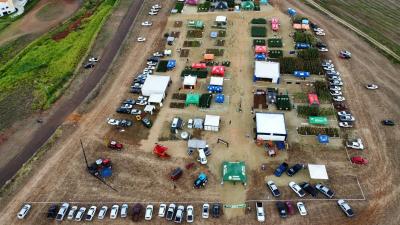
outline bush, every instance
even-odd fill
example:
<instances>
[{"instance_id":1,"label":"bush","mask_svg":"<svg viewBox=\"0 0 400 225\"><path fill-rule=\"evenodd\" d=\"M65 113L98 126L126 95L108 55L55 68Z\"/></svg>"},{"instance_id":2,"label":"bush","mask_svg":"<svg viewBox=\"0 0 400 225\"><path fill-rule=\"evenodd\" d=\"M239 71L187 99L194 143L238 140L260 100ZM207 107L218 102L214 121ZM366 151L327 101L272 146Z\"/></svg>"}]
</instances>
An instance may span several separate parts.
<instances>
[{"instance_id":1,"label":"bush","mask_svg":"<svg viewBox=\"0 0 400 225\"><path fill-rule=\"evenodd\" d=\"M308 48L310 49L305 49L298 51L298 57L299 57L303 59L309 60L310 59L318 59L320 56L320 54L317 48Z\"/></svg>"},{"instance_id":2,"label":"bush","mask_svg":"<svg viewBox=\"0 0 400 225\"><path fill-rule=\"evenodd\" d=\"M311 33L307 32L299 31L295 31L294 36L294 40L297 44L299 42L303 43L307 43L311 45L315 45L317 41L316 39Z\"/></svg>"},{"instance_id":3,"label":"bush","mask_svg":"<svg viewBox=\"0 0 400 225\"><path fill-rule=\"evenodd\" d=\"M251 20L251 24L266 24L267 23L266 19L262 18L255 18Z\"/></svg>"},{"instance_id":4,"label":"bush","mask_svg":"<svg viewBox=\"0 0 400 225\"><path fill-rule=\"evenodd\" d=\"M301 58L287 57L283 57L279 59L281 72L285 74L293 74L293 72L297 70L308 71L312 74L322 74L323 72L323 68L322 68L320 59L310 59L306 60Z\"/></svg>"},{"instance_id":5,"label":"bush","mask_svg":"<svg viewBox=\"0 0 400 225\"><path fill-rule=\"evenodd\" d=\"M316 81L314 84L315 90L318 97L321 101L329 101L331 98L330 92L326 82L324 81Z\"/></svg>"},{"instance_id":6,"label":"bush","mask_svg":"<svg viewBox=\"0 0 400 225\"><path fill-rule=\"evenodd\" d=\"M299 134L304 135L314 135L325 134L331 137L339 137L339 130L338 128L326 127L317 127L307 126L298 127L298 129L297 130Z\"/></svg>"},{"instance_id":7,"label":"bush","mask_svg":"<svg viewBox=\"0 0 400 225\"><path fill-rule=\"evenodd\" d=\"M335 115L335 110L332 108L325 108L312 106L300 105L301 106L297 106L297 111L298 115L306 117L311 116L330 116Z\"/></svg>"},{"instance_id":8,"label":"bush","mask_svg":"<svg viewBox=\"0 0 400 225\"><path fill-rule=\"evenodd\" d=\"M251 36L254 37L266 37L267 31L266 27L254 26L251 29Z\"/></svg>"},{"instance_id":9,"label":"bush","mask_svg":"<svg viewBox=\"0 0 400 225\"><path fill-rule=\"evenodd\" d=\"M283 51L281 50L269 50L268 53L268 57L271 58L279 58L283 57Z\"/></svg>"},{"instance_id":10,"label":"bush","mask_svg":"<svg viewBox=\"0 0 400 225\"><path fill-rule=\"evenodd\" d=\"M268 47L276 47L278 48L283 46L282 39L278 38L272 38L268 39Z\"/></svg>"}]
</instances>

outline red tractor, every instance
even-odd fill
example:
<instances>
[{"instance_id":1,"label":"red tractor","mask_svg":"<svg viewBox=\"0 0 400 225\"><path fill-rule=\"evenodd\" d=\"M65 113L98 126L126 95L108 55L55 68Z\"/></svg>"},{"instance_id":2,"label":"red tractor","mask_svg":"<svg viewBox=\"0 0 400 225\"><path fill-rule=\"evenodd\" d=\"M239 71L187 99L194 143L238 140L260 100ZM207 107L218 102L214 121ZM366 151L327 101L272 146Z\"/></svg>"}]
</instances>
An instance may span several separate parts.
<instances>
[{"instance_id":1,"label":"red tractor","mask_svg":"<svg viewBox=\"0 0 400 225\"><path fill-rule=\"evenodd\" d=\"M123 144L120 143L114 140L110 140L109 144L108 145L109 148L116 150L121 150L123 148Z\"/></svg>"},{"instance_id":2,"label":"red tractor","mask_svg":"<svg viewBox=\"0 0 400 225\"><path fill-rule=\"evenodd\" d=\"M158 144L156 144L153 150L153 153L159 157L162 158L168 158L171 156L165 152L168 150L168 147Z\"/></svg>"}]
</instances>

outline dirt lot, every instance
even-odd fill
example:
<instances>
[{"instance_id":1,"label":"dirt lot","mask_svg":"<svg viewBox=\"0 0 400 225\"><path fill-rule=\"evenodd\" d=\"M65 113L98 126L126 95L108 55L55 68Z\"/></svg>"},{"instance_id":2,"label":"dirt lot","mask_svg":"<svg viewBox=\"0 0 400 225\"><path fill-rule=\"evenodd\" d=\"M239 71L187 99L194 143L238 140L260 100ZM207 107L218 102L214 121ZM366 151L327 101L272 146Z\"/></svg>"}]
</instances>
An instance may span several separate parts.
<instances>
[{"instance_id":1,"label":"dirt lot","mask_svg":"<svg viewBox=\"0 0 400 225\"><path fill-rule=\"evenodd\" d=\"M204 20L206 25L200 48L190 48L189 63L199 61L206 48L214 48L214 42L208 37L212 22L217 15L228 15L228 25L224 57L218 57L217 61L230 60L232 65L227 69L224 92L229 100L227 104L202 111L193 106L183 109L170 109L171 96L181 85L179 74L187 62L185 58L180 58L175 49L182 47L185 38L182 34L173 45L173 58L177 60L177 67L174 71L165 73L172 77L173 82L169 90L169 94L147 138L139 142L135 133L146 128L137 123L122 135L104 123L107 117L116 116L115 109L121 100L130 96L127 91L134 74L141 69L148 54L162 44L160 38L163 33L173 31L186 32L186 20L193 18L190 8L185 9L185 14L170 16L167 21L160 15L151 18L153 25L152 29L141 27L137 24L149 18L146 14L149 4L156 1L147 1L144 10L137 20L125 51L117 61L102 89L92 103L80 110L80 116L64 124L76 129L58 140L47 161L35 172L25 185L3 209L0 215L0 221L5 224L48 224L43 215L49 202L59 202L66 201L81 205L102 204L110 205L115 202L154 202L189 202L195 205L197 219L203 224L256 224L254 210L248 214L242 209L225 209L223 219L210 219L206 221L199 218L201 201L235 204L260 199L266 200L267 221L274 223L301 224L397 224L400 219L397 215L398 207L398 166L399 156L395 152L395 144L399 142L400 133L398 127L382 127L378 120L389 117L399 122L399 95L396 91L400 85L394 76L399 69L352 33L315 12L295 1L288 1L302 10L313 20L317 20L322 27L327 30L327 39L330 49L329 55L343 75L348 102L357 119L357 128L352 135L360 135L368 148L362 154L370 160L370 164L362 169L347 162L347 153L340 144L341 139L333 140L330 146L316 146L315 137L297 136L295 129L301 122L296 116L294 111L286 114L290 148L274 158L266 157L264 150L255 146L252 138L253 124L251 108L253 102L252 61L253 55L249 21L255 17L269 17L276 16L280 18L284 42L289 49L289 18L271 7L263 8L263 12L228 13L230 12L197 14L195 18ZM335 202L325 200L320 196L318 200L304 199L309 213L308 217L292 216L285 220L279 219L271 194L265 188L264 181L270 178L273 170L283 159L292 164L298 162L322 163L327 165L330 178L327 184L335 190L338 198L356 199L350 202L358 215L353 219L347 219L338 209ZM174 185L168 178L169 172L176 166L182 166L195 160L186 154L186 143L182 141L166 141L161 143L169 147L172 158L167 160L157 159L151 152L152 148L166 129L166 123L178 114L184 118L201 117L207 114L222 115L221 131L217 133L202 132L201 136L208 142L213 152L206 167L199 166L185 171L183 177ZM99 157L110 157L114 163L114 176L108 181L118 192L113 191L85 173L85 167L78 139L82 139L90 162ZM228 184L220 185L221 174L220 165L223 160L244 160L247 166L248 186ZM36 202L29 218L24 222L16 221L15 214L21 204L26 201ZM105 148L106 137L120 137L126 148L121 152L112 152ZM209 175L209 183L205 189L195 190L191 187L194 178L201 170ZM289 180L286 175L274 181L282 188L282 199L298 200L286 186ZM336 53L341 48L348 48L355 56L349 61L337 60ZM381 88L374 92L367 92L363 86L366 82L376 82ZM294 177L295 181L309 180L305 170ZM195 92L205 92L207 81L201 81ZM215 142L218 137L230 142L230 148ZM136 43L135 39L140 35L147 38L146 43ZM181 29L173 26L176 20L184 21ZM127 224L126 220L118 219L112 224ZM260 171L261 163L267 163L267 171ZM157 218L151 223L161 224L166 222ZM161 10L163 15L172 3ZM349 155L360 154L350 150ZM282 8L293 6L285 3ZM299 89L287 86L287 90ZM104 224L96 220L93 224ZM237 111L241 104L242 112ZM359 187L358 180L364 192Z\"/></svg>"}]
</instances>

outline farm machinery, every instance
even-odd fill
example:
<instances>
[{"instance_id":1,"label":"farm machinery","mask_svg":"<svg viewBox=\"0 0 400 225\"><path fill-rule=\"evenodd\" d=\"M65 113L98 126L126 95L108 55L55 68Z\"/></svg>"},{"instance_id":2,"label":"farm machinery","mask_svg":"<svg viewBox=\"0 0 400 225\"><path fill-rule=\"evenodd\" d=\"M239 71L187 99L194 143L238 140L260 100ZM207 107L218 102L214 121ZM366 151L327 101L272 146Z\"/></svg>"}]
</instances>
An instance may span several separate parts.
<instances>
[{"instance_id":1,"label":"farm machinery","mask_svg":"<svg viewBox=\"0 0 400 225\"><path fill-rule=\"evenodd\" d=\"M153 150L153 153L160 158L168 158L171 156L165 152L168 150L168 147L158 144L156 144Z\"/></svg>"}]
</instances>

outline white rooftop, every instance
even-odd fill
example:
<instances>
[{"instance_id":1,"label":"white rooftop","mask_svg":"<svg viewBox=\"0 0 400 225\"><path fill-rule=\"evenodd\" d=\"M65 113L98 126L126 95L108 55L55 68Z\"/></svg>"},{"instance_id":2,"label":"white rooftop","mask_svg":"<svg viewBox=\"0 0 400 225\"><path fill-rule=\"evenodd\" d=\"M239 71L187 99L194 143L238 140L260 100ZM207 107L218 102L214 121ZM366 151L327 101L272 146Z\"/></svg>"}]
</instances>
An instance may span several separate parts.
<instances>
[{"instance_id":1,"label":"white rooftop","mask_svg":"<svg viewBox=\"0 0 400 225\"><path fill-rule=\"evenodd\" d=\"M227 17L225 16L217 16L216 18L216 22L226 22L227 21Z\"/></svg>"},{"instance_id":2,"label":"white rooftop","mask_svg":"<svg viewBox=\"0 0 400 225\"><path fill-rule=\"evenodd\" d=\"M285 124L284 114L282 113L256 113L256 119L257 133L282 134L287 134Z\"/></svg>"},{"instance_id":3,"label":"white rooftop","mask_svg":"<svg viewBox=\"0 0 400 225\"><path fill-rule=\"evenodd\" d=\"M164 97L164 95L162 94L151 94L149 97L148 102L151 103L161 103Z\"/></svg>"},{"instance_id":4,"label":"white rooftop","mask_svg":"<svg viewBox=\"0 0 400 225\"><path fill-rule=\"evenodd\" d=\"M147 77L147 78L145 81L141 90L142 91L142 95L146 96L150 96L153 94L165 94L165 92L168 86L170 80L170 76L151 75Z\"/></svg>"},{"instance_id":5,"label":"white rooftop","mask_svg":"<svg viewBox=\"0 0 400 225\"><path fill-rule=\"evenodd\" d=\"M210 84L211 85L223 86L223 84L224 78L222 77L213 77L215 76L211 77Z\"/></svg>"},{"instance_id":6,"label":"white rooftop","mask_svg":"<svg viewBox=\"0 0 400 225\"><path fill-rule=\"evenodd\" d=\"M205 118L204 122L204 126L210 126L219 127L220 120L220 116L214 115L206 115Z\"/></svg>"},{"instance_id":7,"label":"white rooftop","mask_svg":"<svg viewBox=\"0 0 400 225\"><path fill-rule=\"evenodd\" d=\"M255 70L254 75L259 78L279 78L280 74L280 64L276 62L257 61L255 61Z\"/></svg>"},{"instance_id":8,"label":"white rooftop","mask_svg":"<svg viewBox=\"0 0 400 225\"><path fill-rule=\"evenodd\" d=\"M328 176L325 165L309 164L308 163L308 168L311 180L312 179L316 179L327 180L329 179Z\"/></svg>"},{"instance_id":9,"label":"white rooftop","mask_svg":"<svg viewBox=\"0 0 400 225\"><path fill-rule=\"evenodd\" d=\"M189 75L184 77L183 85L188 86L194 86L196 83L197 78L198 77Z\"/></svg>"}]
</instances>

